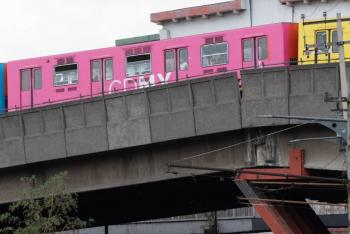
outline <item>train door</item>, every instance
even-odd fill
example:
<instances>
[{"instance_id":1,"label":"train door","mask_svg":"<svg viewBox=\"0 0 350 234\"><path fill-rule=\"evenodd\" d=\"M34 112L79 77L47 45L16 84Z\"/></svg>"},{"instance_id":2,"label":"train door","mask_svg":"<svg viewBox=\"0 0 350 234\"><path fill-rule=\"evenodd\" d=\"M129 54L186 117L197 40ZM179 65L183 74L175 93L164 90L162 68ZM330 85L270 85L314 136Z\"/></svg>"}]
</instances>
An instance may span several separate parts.
<instances>
[{"instance_id":1,"label":"train door","mask_svg":"<svg viewBox=\"0 0 350 234\"><path fill-rule=\"evenodd\" d=\"M187 78L188 74L189 61L188 54L188 48L172 48L174 49L165 50L165 75L171 77L170 80L177 81L182 80Z\"/></svg>"},{"instance_id":2,"label":"train door","mask_svg":"<svg viewBox=\"0 0 350 234\"><path fill-rule=\"evenodd\" d=\"M259 37L255 37L242 39L242 68L252 68L263 67L266 63L267 57L268 59L268 53L267 38L266 36L263 36Z\"/></svg>"},{"instance_id":3,"label":"train door","mask_svg":"<svg viewBox=\"0 0 350 234\"><path fill-rule=\"evenodd\" d=\"M42 75L41 68L31 68L29 69L24 69L20 71L21 81L21 93L21 107L24 108L31 108L39 104L37 100L38 100L40 96L39 96L38 92L42 87Z\"/></svg>"},{"instance_id":4,"label":"train door","mask_svg":"<svg viewBox=\"0 0 350 234\"><path fill-rule=\"evenodd\" d=\"M113 59L111 58L105 58L101 59L91 60L91 94L92 96L96 96L103 95L109 92L109 86L113 79Z\"/></svg>"}]
</instances>

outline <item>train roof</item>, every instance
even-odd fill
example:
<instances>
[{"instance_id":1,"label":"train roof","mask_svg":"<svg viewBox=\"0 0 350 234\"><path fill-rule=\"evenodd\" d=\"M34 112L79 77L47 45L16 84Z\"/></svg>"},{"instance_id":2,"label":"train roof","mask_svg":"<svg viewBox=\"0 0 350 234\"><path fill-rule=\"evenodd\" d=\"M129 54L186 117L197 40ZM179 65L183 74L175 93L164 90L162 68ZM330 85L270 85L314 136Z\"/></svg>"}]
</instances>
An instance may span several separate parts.
<instances>
[{"instance_id":1,"label":"train roof","mask_svg":"<svg viewBox=\"0 0 350 234\"><path fill-rule=\"evenodd\" d=\"M159 34L150 34L152 35L147 35L134 37L122 39L118 39L115 41L115 45L118 46L128 45L132 44L136 44L146 42L159 41L160 39L160 38Z\"/></svg>"},{"instance_id":2,"label":"train roof","mask_svg":"<svg viewBox=\"0 0 350 234\"><path fill-rule=\"evenodd\" d=\"M161 40L156 40L156 36L154 36L158 34L153 35L149 35L138 37L125 39L126 41L131 40L128 42L135 41L135 43L122 43L121 41L121 45L119 45L112 47L101 48L86 50L69 52L60 54L53 54L44 56L32 57L28 58L9 61L8 63L19 62L26 61L34 59L43 59L55 57L57 58L75 56L76 54L83 53L87 53L97 51L95 52L100 51L114 49L119 47L125 48L129 48L135 46L146 46L151 44L149 43L160 41L158 42L164 41L162 42L177 40L182 39L188 37L192 37L190 36L186 36ZM193 36L200 36L204 37L213 35L218 34L223 34L231 31L242 30L262 28L277 25L289 24L290 25L296 24L298 23L282 22L278 22L280 23L275 23L255 26L236 29L231 29L222 31L218 31L200 34L192 35ZM148 38L149 40L144 40Z\"/></svg>"}]
</instances>

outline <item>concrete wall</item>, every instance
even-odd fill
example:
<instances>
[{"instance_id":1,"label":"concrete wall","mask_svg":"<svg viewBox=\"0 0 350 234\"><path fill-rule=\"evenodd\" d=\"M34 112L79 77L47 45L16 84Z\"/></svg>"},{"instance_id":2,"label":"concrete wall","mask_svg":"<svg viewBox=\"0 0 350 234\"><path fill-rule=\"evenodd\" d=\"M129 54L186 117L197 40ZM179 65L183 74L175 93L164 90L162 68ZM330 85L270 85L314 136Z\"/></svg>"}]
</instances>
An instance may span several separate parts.
<instances>
[{"instance_id":1,"label":"concrete wall","mask_svg":"<svg viewBox=\"0 0 350 234\"><path fill-rule=\"evenodd\" d=\"M99 227L95 228L91 228L79 230L73 231L68 231L56 233L57 234L105 234L105 228L103 227Z\"/></svg>"},{"instance_id":2,"label":"concrete wall","mask_svg":"<svg viewBox=\"0 0 350 234\"><path fill-rule=\"evenodd\" d=\"M174 178L167 173L167 163L258 137L262 137L269 133L283 128L279 125L289 124L289 120L261 119L255 116L265 114L290 114L320 117L335 116L330 110L335 104L324 104L323 99L326 91L335 97L339 91L337 66L328 64L290 68L276 68L242 71L243 85L243 98L240 100L236 77L227 75L183 82L174 84L115 95L17 113L12 113L0 118L0 166L7 170L0 170L0 187L5 188L0 195L0 203L13 200L13 192L18 188L19 178L35 174L44 177L62 171L68 171L72 178L69 183L72 192L79 192L124 186ZM288 158L289 150L294 147L305 149L307 155L305 162L307 168L343 170L343 159L337 144L323 141L303 142L291 145L290 140L311 137L334 136L335 133L322 127L311 125L297 128L266 139L264 144L242 144L202 157L185 161L195 165L235 169L257 164L262 165L271 160L268 156L272 146L275 153L272 164L278 166L288 166ZM267 151L261 157L250 153ZM48 162L43 167L39 162ZM14 166L29 164L25 167Z\"/></svg>"},{"instance_id":3,"label":"concrete wall","mask_svg":"<svg viewBox=\"0 0 350 234\"><path fill-rule=\"evenodd\" d=\"M0 118L0 168L81 155L125 148L214 133L239 129L241 129L239 88L234 74L189 81L132 92L77 102L35 110L12 113Z\"/></svg>"},{"instance_id":4,"label":"concrete wall","mask_svg":"<svg viewBox=\"0 0 350 234\"><path fill-rule=\"evenodd\" d=\"M288 120L256 118L260 115L273 114L319 117L335 117L336 113L331 111L336 107L336 103L324 103L324 95L326 91L332 96L338 96L339 90L338 66L334 64L325 64L286 68L273 68L242 71L243 85L243 96L241 100L236 77L230 74L214 77L188 81L131 92L86 100L22 112L10 113L0 119L0 168L9 167L108 151L128 148L179 139L237 130L244 128L283 125L297 122Z\"/></svg>"},{"instance_id":5,"label":"concrete wall","mask_svg":"<svg viewBox=\"0 0 350 234\"><path fill-rule=\"evenodd\" d=\"M301 121L292 121L280 119L273 119L257 118L258 115L283 115L287 116L328 117L332 118L336 117L337 113L331 110L336 109L336 104L331 102L324 102L326 92L333 97L338 97L340 90L340 83L339 72L337 64L327 64L323 65L296 66L290 68L284 67L242 71L243 85L242 108L242 124L243 128L271 125L279 125L283 124L296 123Z\"/></svg>"},{"instance_id":6,"label":"concrete wall","mask_svg":"<svg viewBox=\"0 0 350 234\"><path fill-rule=\"evenodd\" d=\"M323 3L319 1L312 1L308 4L300 3L295 4L293 7L280 4L279 0L246 0L246 10L239 13L240 14L227 13L222 16L211 16L206 19L199 18L195 18L191 21L181 20L175 23L173 22L167 22L163 24L163 28L161 34L163 40L168 37L172 38L198 34L239 28L267 24L282 22L299 22L300 20L301 14L305 14L307 20L324 18L322 15L325 10L329 18L333 17L334 18L339 11L344 16L350 17L350 1L344 1L340 0L330 1ZM163 33L165 29L168 33Z\"/></svg>"}]
</instances>

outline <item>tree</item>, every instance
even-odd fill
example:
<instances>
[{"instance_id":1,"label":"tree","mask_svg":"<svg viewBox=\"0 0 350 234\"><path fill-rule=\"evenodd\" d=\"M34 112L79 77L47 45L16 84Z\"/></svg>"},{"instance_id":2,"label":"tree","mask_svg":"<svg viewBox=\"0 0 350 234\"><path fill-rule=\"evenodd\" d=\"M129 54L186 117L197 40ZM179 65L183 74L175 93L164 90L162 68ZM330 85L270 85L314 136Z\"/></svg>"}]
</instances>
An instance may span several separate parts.
<instances>
[{"instance_id":1,"label":"tree","mask_svg":"<svg viewBox=\"0 0 350 234\"><path fill-rule=\"evenodd\" d=\"M28 234L51 233L58 231L72 230L84 228L92 222L92 220L84 221L76 216L78 206L77 205L77 195L68 193L66 184L67 172L62 172L48 178L45 182L41 183L38 180L35 176L20 179L29 186L19 192L20 197L23 199L9 205L8 211L0 215L0 234Z\"/></svg>"}]
</instances>

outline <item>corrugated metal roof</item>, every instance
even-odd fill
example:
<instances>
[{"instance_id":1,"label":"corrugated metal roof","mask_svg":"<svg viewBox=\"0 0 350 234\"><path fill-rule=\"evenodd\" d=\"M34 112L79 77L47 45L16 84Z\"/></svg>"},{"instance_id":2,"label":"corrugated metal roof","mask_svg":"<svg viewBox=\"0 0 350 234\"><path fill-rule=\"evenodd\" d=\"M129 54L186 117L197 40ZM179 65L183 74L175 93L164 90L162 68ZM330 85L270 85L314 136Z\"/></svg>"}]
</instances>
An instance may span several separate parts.
<instances>
[{"instance_id":1,"label":"corrugated metal roof","mask_svg":"<svg viewBox=\"0 0 350 234\"><path fill-rule=\"evenodd\" d=\"M151 14L151 21L159 24L163 22L170 21L176 21L180 19L190 19L194 17L206 16L216 14L221 14L227 12L237 12L245 10L244 1L240 0L233 0L230 1L219 3L194 7L180 9L169 11L155 13Z\"/></svg>"},{"instance_id":2,"label":"corrugated metal roof","mask_svg":"<svg viewBox=\"0 0 350 234\"><path fill-rule=\"evenodd\" d=\"M313 1L316 1L327 2L327 0L278 0L281 1L279 2L283 4L292 5L293 3L304 2L302 3L307 3L307 4Z\"/></svg>"}]
</instances>

